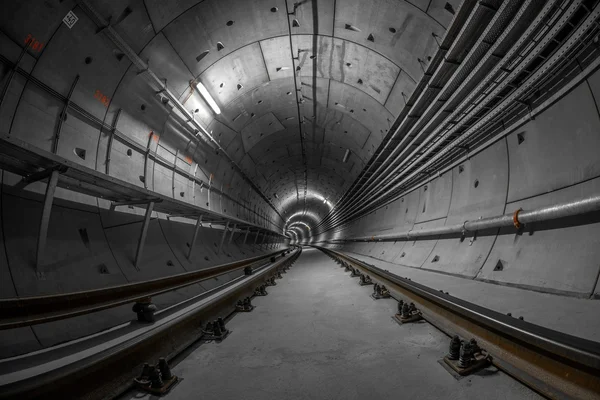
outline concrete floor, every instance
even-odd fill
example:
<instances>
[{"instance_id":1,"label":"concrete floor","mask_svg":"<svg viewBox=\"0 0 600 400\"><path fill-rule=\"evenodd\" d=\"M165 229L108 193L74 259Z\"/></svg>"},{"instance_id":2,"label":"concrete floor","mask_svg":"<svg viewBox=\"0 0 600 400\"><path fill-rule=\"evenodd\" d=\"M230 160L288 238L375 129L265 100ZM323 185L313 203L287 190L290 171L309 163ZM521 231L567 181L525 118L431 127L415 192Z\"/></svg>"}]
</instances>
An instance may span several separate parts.
<instances>
[{"instance_id":1,"label":"concrete floor","mask_svg":"<svg viewBox=\"0 0 600 400\"><path fill-rule=\"evenodd\" d=\"M390 319L396 308L395 300L374 301L370 297L372 286L362 287L346 272L318 250L305 248L300 258L277 286L268 288L269 296L253 300L257 308L251 313L237 314L227 325L233 332L224 342L203 344L191 352L173 368L174 373L184 379L165 397L170 400L203 398L210 399L280 400L285 399L388 399L393 398L418 399L537 399L541 397L508 376L492 368L475 376L456 380L437 362L447 350L449 338L427 323L400 326ZM128 393L127 399L153 398L139 393Z\"/></svg>"}]
</instances>

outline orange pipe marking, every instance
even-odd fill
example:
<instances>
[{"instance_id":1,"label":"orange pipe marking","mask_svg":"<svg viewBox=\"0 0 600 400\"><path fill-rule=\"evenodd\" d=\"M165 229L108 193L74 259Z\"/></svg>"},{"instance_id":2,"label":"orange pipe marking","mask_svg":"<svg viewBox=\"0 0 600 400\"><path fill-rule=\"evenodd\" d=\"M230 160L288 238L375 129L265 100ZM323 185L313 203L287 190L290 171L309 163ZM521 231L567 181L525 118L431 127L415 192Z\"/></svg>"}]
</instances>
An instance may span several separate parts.
<instances>
[{"instance_id":1,"label":"orange pipe marking","mask_svg":"<svg viewBox=\"0 0 600 400\"><path fill-rule=\"evenodd\" d=\"M513 223L515 227L517 230L521 228L522 225L518 219L518 215L522 209L523 208L518 208L513 214Z\"/></svg>"}]
</instances>

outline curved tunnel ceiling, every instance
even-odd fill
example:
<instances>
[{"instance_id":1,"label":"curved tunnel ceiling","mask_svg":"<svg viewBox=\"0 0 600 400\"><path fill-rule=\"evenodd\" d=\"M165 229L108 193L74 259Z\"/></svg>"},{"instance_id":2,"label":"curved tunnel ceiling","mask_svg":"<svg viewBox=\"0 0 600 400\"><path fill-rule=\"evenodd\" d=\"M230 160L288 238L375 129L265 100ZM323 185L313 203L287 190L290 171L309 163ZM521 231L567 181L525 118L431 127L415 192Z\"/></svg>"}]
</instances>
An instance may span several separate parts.
<instances>
[{"instance_id":1,"label":"curved tunnel ceiling","mask_svg":"<svg viewBox=\"0 0 600 400\"><path fill-rule=\"evenodd\" d=\"M357 177L386 135L422 76L461 0L428 0L304 0L295 2L290 0L185 0L174 2L158 0L135 0L128 5L117 2L93 2L99 13L110 18L111 24L159 78L169 76L167 86L195 116L245 174L275 206L287 225L299 221L313 227L326 215ZM152 97L154 92L135 80L136 71L131 71L123 79L129 82L127 98ZM202 82L222 112L218 115L212 112L208 104L193 95L195 82Z\"/></svg>"},{"instance_id":2,"label":"curved tunnel ceiling","mask_svg":"<svg viewBox=\"0 0 600 400\"><path fill-rule=\"evenodd\" d=\"M257 0L240 3L234 0L169 3L145 1L153 28L169 43L195 79L203 83L222 110L221 115L204 114L208 130L217 137L225 130L232 138L225 149L275 204L286 220L296 211L312 209L311 217L295 216L313 225L331 210L319 201L310 201L310 194L334 204L358 175L384 137L423 74L428 58L436 51L436 36L441 38L452 17L452 9L446 1L422 1L380 0L368 2L357 0L335 0L289 1ZM154 52L149 52L151 66Z\"/></svg>"}]
</instances>

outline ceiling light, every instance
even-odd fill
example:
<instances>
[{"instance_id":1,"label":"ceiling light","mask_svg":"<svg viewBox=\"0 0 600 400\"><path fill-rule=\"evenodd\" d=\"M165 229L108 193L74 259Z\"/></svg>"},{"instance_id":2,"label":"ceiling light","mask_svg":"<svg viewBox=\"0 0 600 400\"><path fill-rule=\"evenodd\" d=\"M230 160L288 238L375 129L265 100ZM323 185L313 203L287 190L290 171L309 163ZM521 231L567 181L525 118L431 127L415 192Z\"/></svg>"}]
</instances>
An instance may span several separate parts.
<instances>
[{"instance_id":1,"label":"ceiling light","mask_svg":"<svg viewBox=\"0 0 600 400\"><path fill-rule=\"evenodd\" d=\"M347 149L343 158L342 162L345 163L346 163L349 157L350 153L350 149Z\"/></svg>"},{"instance_id":2,"label":"ceiling light","mask_svg":"<svg viewBox=\"0 0 600 400\"><path fill-rule=\"evenodd\" d=\"M221 112L220 108L218 106L210 94L201 82L197 82L196 87L196 88L199 92L203 98L209 105L216 114L220 114Z\"/></svg>"}]
</instances>

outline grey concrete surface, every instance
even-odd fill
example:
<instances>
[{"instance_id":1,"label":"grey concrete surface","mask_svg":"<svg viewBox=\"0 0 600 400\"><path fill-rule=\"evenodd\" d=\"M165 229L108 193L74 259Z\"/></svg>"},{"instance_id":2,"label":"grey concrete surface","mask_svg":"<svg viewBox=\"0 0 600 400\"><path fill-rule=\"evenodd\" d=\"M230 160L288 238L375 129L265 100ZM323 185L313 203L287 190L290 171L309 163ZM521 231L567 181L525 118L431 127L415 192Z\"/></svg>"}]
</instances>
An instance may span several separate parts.
<instances>
[{"instance_id":1,"label":"grey concrete surface","mask_svg":"<svg viewBox=\"0 0 600 400\"><path fill-rule=\"evenodd\" d=\"M362 287L320 251L305 248L300 259L276 286L268 288L270 296L254 299L256 309L251 313L238 314L227 324L233 333L221 344L209 343L199 346L173 368L173 373L184 379L165 397L170 400L203 398L208 399L388 399L392 398L413 399L537 399L541 397L511 378L492 368L474 376L456 380L438 362L447 349L448 337L427 323L400 326L391 320L397 304L392 300L375 301L370 298L371 286ZM153 398L141 393L129 393L121 399Z\"/></svg>"},{"instance_id":2,"label":"grey concrete surface","mask_svg":"<svg viewBox=\"0 0 600 400\"><path fill-rule=\"evenodd\" d=\"M399 276L409 278L416 282L438 290L442 290L454 296L504 314L510 313L516 318L523 316L526 321L551 329L597 342L600 341L600 319L593 317L600 313L600 304L597 300L581 299L511 287L491 284L474 280L466 280L460 277L444 275L430 271L394 264L356 253L346 252L349 256L389 271ZM585 325L579 322L585 320Z\"/></svg>"}]
</instances>

